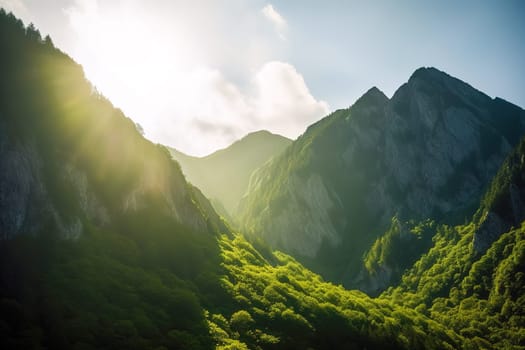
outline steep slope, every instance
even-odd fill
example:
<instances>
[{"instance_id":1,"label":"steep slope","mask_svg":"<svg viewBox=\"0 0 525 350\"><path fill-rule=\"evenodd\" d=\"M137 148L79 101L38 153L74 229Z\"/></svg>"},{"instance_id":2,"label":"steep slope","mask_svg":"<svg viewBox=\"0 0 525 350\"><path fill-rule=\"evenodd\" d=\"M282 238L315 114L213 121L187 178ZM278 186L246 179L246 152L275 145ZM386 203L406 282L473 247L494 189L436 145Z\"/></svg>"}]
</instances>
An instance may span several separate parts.
<instances>
[{"instance_id":1,"label":"steep slope","mask_svg":"<svg viewBox=\"0 0 525 350\"><path fill-rule=\"evenodd\" d=\"M38 32L31 28L25 29L14 17L4 16L0 44L3 49L0 65L2 79L0 87L0 162L3 170L0 176L0 194L1 198L0 229L6 238L22 232L37 232L44 223L55 226L66 236L77 237L82 233L85 219L104 226L113 224L113 219L140 211L146 203L157 206L159 211L195 231L207 232L210 225L220 226L221 222L214 212L204 213L196 203L192 189L187 185L179 166L173 162L165 149L146 140L136 132L135 124L97 92L85 78L81 67L64 54L55 49L50 41L42 41ZM70 195L61 196L62 189L69 189Z\"/></svg>"},{"instance_id":2,"label":"steep slope","mask_svg":"<svg viewBox=\"0 0 525 350\"><path fill-rule=\"evenodd\" d=\"M403 276L400 285L385 292L381 297L414 308L451 327L476 344L475 348L521 348L525 342L525 266L525 173L525 137L516 149L504 163L483 199L482 204L470 224L456 227L441 226L438 230L438 234L434 237L431 249L416 262Z\"/></svg>"},{"instance_id":3,"label":"steep slope","mask_svg":"<svg viewBox=\"0 0 525 350\"><path fill-rule=\"evenodd\" d=\"M492 99L463 82L433 68L421 68L414 72L407 83L400 87L390 100L376 88L372 88L349 109L337 111L312 126L279 157L256 172L251 182L247 196L243 199L240 218L247 232L263 238L273 247L293 255L328 279L355 286L363 254L380 234L387 229L394 214L401 221L431 219L448 223L457 223L471 216L478 203L485 188L505 157L525 131L525 111L498 98Z\"/></svg>"},{"instance_id":4,"label":"steep slope","mask_svg":"<svg viewBox=\"0 0 525 350\"><path fill-rule=\"evenodd\" d=\"M377 295L389 286L398 284L402 275L406 269L412 266L415 261L432 246L432 239L436 231L436 224L433 220L428 220L418 223L413 221L405 222L401 222L394 216L390 227L385 233L378 237L371 247L364 256L363 266L356 280L356 284L360 290L364 291L370 295Z\"/></svg>"},{"instance_id":5,"label":"steep slope","mask_svg":"<svg viewBox=\"0 0 525 350\"><path fill-rule=\"evenodd\" d=\"M197 348L211 348L213 341L209 335L202 307L207 300L205 291L219 284L220 250L217 240L219 233L229 233L227 228L199 191L187 184L179 166L164 147L152 144L137 132L135 124L98 93L85 78L81 67L54 47L49 37L44 40L33 26L25 28L21 21L1 10L0 15L0 135L0 348L151 348L161 346L173 348L187 338L193 338Z\"/></svg>"},{"instance_id":6,"label":"steep slope","mask_svg":"<svg viewBox=\"0 0 525 350\"><path fill-rule=\"evenodd\" d=\"M0 349L262 349L349 348L438 349L459 347L464 340L461 336L415 311L396 306L387 301L376 301L359 292L350 292L326 282L284 254L274 254L261 247L262 254L242 238L232 236L200 192L186 183L180 169L164 148L150 143L137 132L134 124L116 109L85 80L81 67L52 46L51 39L42 40L34 27L25 28L20 21L0 10L0 157Z\"/></svg>"},{"instance_id":7,"label":"steep slope","mask_svg":"<svg viewBox=\"0 0 525 350\"><path fill-rule=\"evenodd\" d=\"M523 140L505 162L483 198L481 205L473 219L476 229L473 238L473 248L475 252L483 254L501 234L515 228L520 227L525 218L525 206L523 202L525 187L522 156L525 152ZM391 228L383 235L377 239L365 258L365 268L361 276L362 287L370 293L374 294L381 291L385 286L397 284L404 271L414 263L425 252L432 246L436 223L429 221L422 223L400 223L397 219L392 222Z\"/></svg>"},{"instance_id":8,"label":"steep slope","mask_svg":"<svg viewBox=\"0 0 525 350\"><path fill-rule=\"evenodd\" d=\"M229 216L236 214L238 204L248 187L249 179L253 171L275 156L279 155L292 141L282 136L273 134L265 130L251 133L224 149L215 152L205 157L192 157L173 149L169 149L172 155L181 165L182 169L188 180L201 189L219 211L222 205Z\"/></svg>"}]
</instances>

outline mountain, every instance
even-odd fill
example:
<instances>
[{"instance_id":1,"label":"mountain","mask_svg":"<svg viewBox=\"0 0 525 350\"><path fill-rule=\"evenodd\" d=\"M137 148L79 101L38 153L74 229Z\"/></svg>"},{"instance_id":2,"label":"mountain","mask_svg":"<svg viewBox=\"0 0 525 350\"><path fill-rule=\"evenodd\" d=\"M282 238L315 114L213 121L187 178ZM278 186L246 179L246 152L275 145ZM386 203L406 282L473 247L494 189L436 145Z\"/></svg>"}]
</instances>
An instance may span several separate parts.
<instances>
[{"instance_id":1,"label":"mountain","mask_svg":"<svg viewBox=\"0 0 525 350\"><path fill-rule=\"evenodd\" d=\"M212 343L203 313L202 304L207 291L220 284L220 248L217 241L220 234L229 234L228 229L202 194L186 182L179 166L164 147L153 144L142 137L135 124L105 98L86 80L82 68L54 46L49 36L44 39L33 25L25 27L22 22L2 9L0 13L0 77L0 267L0 347L5 349L22 348L147 348L167 346L193 336L197 348Z\"/></svg>"},{"instance_id":2,"label":"mountain","mask_svg":"<svg viewBox=\"0 0 525 350\"><path fill-rule=\"evenodd\" d=\"M502 234L510 231L514 228L519 228L525 220L525 193L524 168L525 140L524 138L504 163L484 195L479 208L473 218L471 227L458 229L465 230L469 233L469 240L462 241L462 244L472 244L468 257L472 259L484 255L493 244ZM376 292L381 290L379 280L383 285L398 285L405 270L413 265L423 253L427 252L436 242L434 235L437 229L436 223L428 220L421 223L400 223L395 217L391 227L384 235L377 239L365 258L368 291ZM450 242L449 251L454 251L460 249ZM473 264L471 260L469 266Z\"/></svg>"},{"instance_id":3,"label":"mountain","mask_svg":"<svg viewBox=\"0 0 525 350\"><path fill-rule=\"evenodd\" d=\"M155 206L158 212L197 232L207 231L213 226L217 231L224 226L214 211L204 212L202 202L206 200L186 183L179 166L171 160L169 153L162 147L151 143L137 133L135 124L94 89L85 78L81 67L64 54L58 51L48 42L41 41L39 33L30 27L25 31L15 19L9 17L2 30L2 71L0 147L0 163L5 171L0 175L1 199L0 228L4 237L12 237L24 232L30 235L48 225L56 230L60 235L74 239L87 229L85 221L111 225L122 217L139 213L148 205ZM57 194L68 188L67 195Z\"/></svg>"},{"instance_id":4,"label":"mountain","mask_svg":"<svg viewBox=\"0 0 525 350\"><path fill-rule=\"evenodd\" d=\"M473 348L500 349L520 349L525 342L525 335L523 331L525 324L525 143L525 137L506 160L483 197L480 207L470 222L457 227L439 226L430 248L409 270L405 272L399 285L390 288L381 295L381 299L392 300L425 313L441 323L449 325L459 333L469 339L465 346L471 341L477 343Z\"/></svg>"},{"instance_id":5,"label":"mountain","mask_svg":"<svg viewBox=\"0 0 525 350\"><path fill-rule=\"evenodd\" d=\"M466 339L447 326L411 309L386 300L375 300L358 291L349 291L329 283L285 254L271 251L261 241L253 245L240 236L233 235L200 191L186 182L179 166L164 147L152 143L142 137L135 124L98 92L85 78L81 67L54 46L49 36L43 40L34 26L25 27L20 20L0 9L0 180L0 348L6 349L266 349L347 348L436 349L460 347Z\"/></svg>"},{"instance_id":6,"label":"mountain","mask_svg":"<svg viewBox=\"0 0 525 350\"><path fill-rule=\"evenodd\" d=\"M226 217L231 217L236 213L238 204L248 187L249 179L253 171L275 156L279 155L292 141L284 137L264 130L248 134L228 147L204 157L192 157L173 149L169 149L172 155L180 164L188 180L201 189L212 202L218 211L226 214Z\"/></svg>"},{"instance_id":7,"label":"mountain","mask_svg":"<svg viewBox=\"0 0 525 350\"><path fill-rule=\"evenodd\" d=\"M279 156L258 170L252 177L249 189L241 204L240 220L246 233L264 240L272 247L293 255L306 265L330 280L365 289L362 258L380 235L390 227L394 215L400 223L430 219L441 223L456 224L469 219L476 209L485 189L507 155L525 132L525 112L520 108L499 98L493 99L460 80L434 68L419 68L395 93L391 100L375 87L369 90L348 109L338 110L310 127ZM389 284L380 283L374 288L380 290Z\"/></svg>"}]
</instances>

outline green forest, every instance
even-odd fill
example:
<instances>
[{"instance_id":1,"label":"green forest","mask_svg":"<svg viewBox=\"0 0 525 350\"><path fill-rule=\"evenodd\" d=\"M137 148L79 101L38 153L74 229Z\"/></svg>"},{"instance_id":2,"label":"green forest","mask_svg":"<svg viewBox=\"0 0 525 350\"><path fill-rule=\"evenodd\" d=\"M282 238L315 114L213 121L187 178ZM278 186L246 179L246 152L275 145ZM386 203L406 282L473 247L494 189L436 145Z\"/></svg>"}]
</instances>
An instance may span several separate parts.
<instances>
[{"instance_id":1,"label":"green forest","mask_svg":"<svg viewBox=\"0 0 525 350\"><path fill-rule=\"evenodd\" d=\"M359 260L371 275L387 260L398 267L386 291L375 297L325 281L289 255L271 249L261 240L246 238L218 215L200 191L188 183L166 148L146 140L128 118L86 80L81 66L53 45L52 39L2 9L0 15L0 144L2 201L13 193L27 203L26 224L11 223L9 202L0 203L3 227L20 227L15 235L2 234L0 241L0 348L6 349L427 349L525 349L525 226L519 217L483 250L474 249L475 235L490 211L507 215L512 185L524 192L525 138L513 152L489 187L474 217L461 226L446 226L433 221L403 222L394 217L389 228ZM301 159L292 160L289 167L301 167Z\"/></svg>"}]
</instances>

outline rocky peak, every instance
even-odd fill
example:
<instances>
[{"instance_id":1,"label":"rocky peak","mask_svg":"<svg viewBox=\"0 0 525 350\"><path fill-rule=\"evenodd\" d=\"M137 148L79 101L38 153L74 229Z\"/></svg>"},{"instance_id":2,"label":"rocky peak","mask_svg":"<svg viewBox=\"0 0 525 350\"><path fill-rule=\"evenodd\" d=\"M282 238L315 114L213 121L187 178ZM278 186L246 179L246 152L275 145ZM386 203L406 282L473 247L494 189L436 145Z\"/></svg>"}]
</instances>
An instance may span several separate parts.
<instances>
[{"instance_id":1,"label":"rocky peak","mask_svg":"<svg viewBox=\"0 0 525 350\"><path fill-rule=\"evenodd\" d=\"M351 107L354 111L355 109L368 108L373 108L371 107L380 108L387 104L389 100L387 96L380 90L375 86L371 88L356 101Z\"/></svg>"},{"instance_id":2,"label":"rocky peak","mask_svg":"<svg viewBox=\"0 0 525 350\"><path fill-rule=\"evenodd\" d=\"M444 87L450 87L454 85L460 85L466 87L472 88L471 86L457 78L451 76L445 72L439 70L433 67L421 67L416 70L410 77L408 81L408 85L415 85L424 83L427 84L434 84L435 87L440 84Z\"/></svg>"},{"instance_id":3,"label":"rocky peak","mask_svg":"<svg viewBox=\"0 0 525 350\"><path fill-rule=\"evenodd\" d=\"M409 82L414 80L417 79L430 80L435 79L452 78L450 75L433 67L420 67L413 72L409 79Z\"/></svg>"},{"instance_id":4,"label":"rocky peak","mask_svg":"<svg viewBox=\"0 0 525 350\"><path fill-rule=\"evenodd\" d=\"M473 110L480 111L489 106L492 99L488 96L465 82L433 67L423 67L418 69L412 74L407 83L402 86L398 91L408 90L408 93L401 94L395 93L393 99L408 95L411 98L425 96L428 100L432 100L434 104L443 106L448 105L467 107Z\"/></svg>"},{"instance_id":5,"label":"rocky peak","mask_svg":"<svg viewBox=\"0 0 525 350\"><path fill-rule=\"evenodd\" d=\"M288 150L287 154L254 174L253 185L245 197L247 205L242 210L241 219L245 228L267 240L273 247L300 257L305 255L324 271L335 272L324 277L341 282L356 273L356 263L378 234L384 231L395 214L403 221L431 219L455 225L473 214L486 187L516 143L514 135L525 135L525 115L519 107L510 108L508 103L494 100L465 83L434 68L421 68L389 99L377 88L369 89L350 109L337 111L309 128ZM309 178L317 174L316 189L308 185ZM321 187L325 195L321 203L317 196ZM290 182L282 179L297 179Z\"/></svg>"}]
</instances>

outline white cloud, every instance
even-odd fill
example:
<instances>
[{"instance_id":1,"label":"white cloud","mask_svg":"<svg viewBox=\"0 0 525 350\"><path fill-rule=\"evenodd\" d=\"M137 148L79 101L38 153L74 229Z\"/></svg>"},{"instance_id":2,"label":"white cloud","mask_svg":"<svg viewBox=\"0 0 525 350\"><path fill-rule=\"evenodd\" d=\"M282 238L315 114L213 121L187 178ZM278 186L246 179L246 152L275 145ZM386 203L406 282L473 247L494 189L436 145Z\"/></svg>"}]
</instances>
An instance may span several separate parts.
<instances>
[{"instance_id":1,"label":"white cloud","mask_svg":"<svg viewBox=\"0 0 525 350\"><path fill-rule=\"evenodd\" d=\"M228 145L235 140L250 132L265 129L292 138L299 136L308 126L330 112L327 102L316 100L311 94L303 78L291 64L277 61L272 61L264 64L254 75L249 85L242 89L227 79L220 71L207 68L192 72L192 77L183 80L193 82L178 91L171 113L177 118L165 118L160 124L158 119L152 129L151 138L160 139L191 154L203 155Z\"/></svg>"},{"instance_id":2,"label":"white cloud","mask_svg":"<svg viewBox=\"0 0 525 350\"><path fill-rule=\"evenodd\" d=\"M303 78L291 64L277 61L273 61L265 64L256 74L254 81L257 91L254 102L254 110L262 126L271 130L289 137L294 138L304 131L306 126L317 120L328 112L329 108L326 102L316 100L311 94Z\"/></svg>"},{"instance_id":3,"label":"white cloud","mask_svg":"<svg viewBox=\"0 0 525 350\"><path fill-rule=\"evenodd\" d=\"M265 17L261 16L259 10L241 8L245 33L234 41L230 41L231 32L223 17L202 19L210 28L195 29L194 23L204 12L198 7L175 11L171 1L164 13L184 13L183 17L162 16L157 8L152 14L144 13L143 2L105 2L94 0L73 0L63 11L76 38L71 55L84 66L87 75L102 93L144 128L146 136L154 141L175 147L188 154L203 155L227 146L249 132L265 129L294 139L310 124L328 113L328 105L312 96L301 74L290 64L275 60L262 53L270 40L276 41L275 34L260 30L261 24L269 20L282 33L286 28L286 21L269 4L263 11ZM225 49L219 42L242 48L243 54L239 55L237 50ZM228 62L225 67L216 62ZM271 56L276 56L274 50L270 50ZM251 46L255 39L257 46Z\"/></svg>"},{"instance_id":4,"label":"white cloud","mask_svg":"<svg viewBox=\"0 0 525 350\"><path fill-rule=\"evenodd\" d=\"M265 18L269 20L273 24L276 31L279 36L282 40L286 40L285 34L287 27L287 23L283 16L276 11L272 4L268 4L263 7L261 11Z\"/></svg>"}]
</instances>

